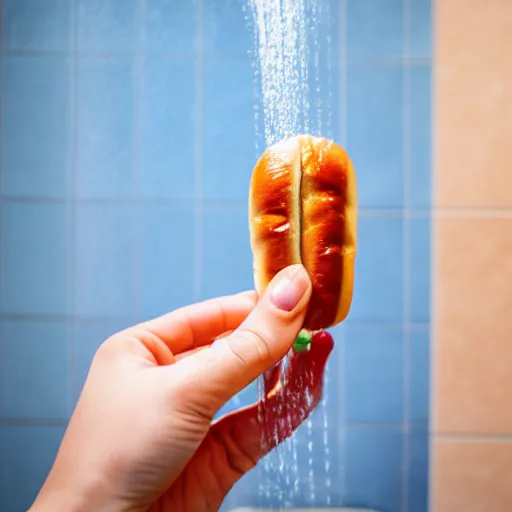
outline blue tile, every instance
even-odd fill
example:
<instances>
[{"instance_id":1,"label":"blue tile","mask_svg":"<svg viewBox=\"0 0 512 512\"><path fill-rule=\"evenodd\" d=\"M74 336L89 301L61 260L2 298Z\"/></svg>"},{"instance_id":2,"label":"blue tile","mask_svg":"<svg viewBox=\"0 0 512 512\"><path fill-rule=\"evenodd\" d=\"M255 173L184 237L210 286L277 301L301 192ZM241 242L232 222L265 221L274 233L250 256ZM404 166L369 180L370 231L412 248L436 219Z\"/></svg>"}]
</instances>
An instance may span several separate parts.
<instances>
[{"instance_id":1,"label":"blue tile","mask_svg":"<svg viewBox=\"0 0 512 512\"><path fill-rule=\"evenodd\" d=\"M403 331L399 329L373 326L355 327L348 326L345 338L344 392L346 421L356 423L401 423L403 419L404 374Z\"/></svg>"},{"instance_id":2,"label":"blue tile","mask_svg":"<svg viewBox=\"0 0 512 512\"><path fill-rule=\"evenodd\" d=\"M144 318L148 318L160 315L193 302L194 254L194 213L192 208L176 210L168 206L147 205L143 213L141 246L142 252L141 289L140 293L141 311Z\"/></svg>"},{"instance_id":3,"label":"blue tile","mask_svg":"<svg viewBox=\"0 0 512 512\"><path fill-rule=\"evenodd\" d=\"M8 49L55 51L65 51L70 49L71 36L70 36L71 20L70 16L71 0L47 0L43 3L39 0L5 0L3 8L3 35L4 43Z\"/></svg>"},{"instance_id":4,"label":"blue tile","mask_svg":"<svg viewBox=\"0 0 512 512\"><path fill-rule=\"evenodd\" d=\"M195 48L196 31L196 10L197 2L192 1L184 2L177 2L173 0L146 0L145 4L144 23L144 31L142 45L145 50L153 52L187 53L189 54L193 52Z\"/></svg>"},{"instance_id":5,"label":"blue tile","mask_svg":"<svg viewBox=\"0 0 512 512\"><path fill-rule=\"evenodd\" d=\"M46 56L26 57L6 57L2 63L3 76L2 85L2 154L1 159L3 192L8 195L23 195L53 197L65 195L68 166L68 155L70 142L69 107L69 62L66 58Z\"/></svg>"},{"instance_id":6,"label":"blue tile","mask_svg":"<svg viewBox=\"0 0 512 512\"><path fill-rule=\"evenodd\" d=\"M102 317L130 317L134 315L135 301L135 266L138 241L136 236L135 211L131 205L107 205L81 204L76 207L76 245L75 249L76 259L76 311L78 315Z\"/></svg>"},{"instance_id":7,"label":"blue tile","mask_svg":"<svg viewBox=\"0 0 512 512\"><path fill-rule=\"evenodd\" d=\"M257 158L255 142L256 138L256 124L253 106L254 101L253 72L249 61L225 61L207 60L204 81L204 128L203 153L203 197L209 199L247 201L250 179Z\"/></svg>"},{"instance_id":8,"label":"blue tile","mask_svg":"<svg viewBox=\"0 0 512 512\"><path fill-rule=\"evenodd\" d=\"M0 426L0 482L0 501L5 512L28 510L38 493L50 470L64 433L64 427L58 426Z\"/></svg>"},{"instance_id":9,"label":"blue tile","mask_svg":"<svg viewBox=\"0 0 512 512\"><path fill-rule=\"evenodd\" d=\"M410 5L410 44L411 54L413 58L431 58L432 20L432 0L411 0Z\"/></svg>"},{"instance_id":10,"label":"blue tile","mask_svg":"<svg viewBox=\"0 0 512 512\"><path fill-rule=\"evenodd\" d=\"M409 505L408 509L412 512L428 512L429 508L429 438L428 434L425 430L424 432L411 432L409 440L408 480L408 493Z\"/></svg>"},{"instance_id":11,"label":"blue tile","mask_svg":"<svg viewBox=\"0 0 512 512\"><path fill-rule=\"evenodd\" d=\"M430 334L428 329L413 329L410 333L410 339L409 390L409 421L419 427L427 428L429 423L430 377Z\"/></svg>"},{"instance_id":12,"label":"blue tile","mask_svg":"<svg viewBox=\"0 0 512 512\"><path fill-rule=\"evenodd\" d=\"M411 321L414 323L428 323L430 320L431 267L431 239L430 218L413 218L410 222L410 309Z\"/></svg>"},{"instance_id":13,"label":"blue tile","mask_svg":"<svg viewBox=\"0 0 512 512\"><path fill-rule=\"evenodd\" d=\"M243 210L227 210L223 211L203 211L202 266L202 276L201 299L242 292L246 290L253 289L252 260L249 238L247 212Z\"/></svg>"},{"instance_id":14,"label":"blue tile","mask_svg":"<svg viewBox=\"0 0 512 512\"><path fill-rule=\"evenodd\" d=\"M375 208L401 208L403 204L403 68L397 66L379 67L367 67L349 66L348 72L347 109L347 149L353 161L357 173L360 207Z\"/></svg>"},{"instance_id":15,"label":"blue tile","mask_svg":"<svg viewBox=\"0 0 512 512\"><path fill-rule=\"evenodd\" d=\"M0 416L14 418L60 419L70 417L69 358L69 329L67 324L55 322L15 321L4 319L0 323Z\"/></svg>"},{"instance_id":16,"label":"blue tile","mask_svg":"<svg viewBox=\"0 0 512 512\"><path fill-rule=\"evenodd\" d=\"M365 428L363 429L348 429L346 436L346 450L345 477L346 492L345 501L347 506L370 508L387 512L399 512L401 508L402 454L402 435L399 430L391 429L379 429Z\"/></svg>"},{"instance_id":17,"label":"blue tile","mask_svg":"<svg viewBox=\"0 0 512 512\"><path fill-rule=\"evenodd\" d=\"M68 270L70 264L68 250L68 208L62 204L41 204L6 202L1 206L1 228L2 234L1 245L0 290L0 303L3 313L63 315L69 313L70 286Z\"/></svg>"},{"instance_id":18,"label":"blue tile","mask_svg":"<svg viewBox=\"0 0 512 512\"><path fill-rule=\"evenodd\" d=\"M147 197L194 198L194 167L195 163L194 146L195 139L194 124L194 60L173 60L150 57L145 60L144 73L144 86L141 99L141 136L140 140L141 162L141 179L142 193Z\"/></svg>"},{"instance_id":19,"label":"blue tile","mask_svg":"<svg viewBox=\"0 0 512 512\"><path fill-rule=\"evenodd\" d=\"M411 153L411 187L410 208L429 208L431 204L432 145L431 141L432 137L431 128L431 67L419 66L411 68Z\"/></svg>"},{"instance_id":20,"label":"blue tile","mask_svg":"<svg viewBox=\"0 0 512 512\"><path fill-rule=\"evenodd\" d=\"M349 319L357 321L374 321L395 323L403 321L403 219L389 218L364 218L359 218L358 235L358 245L355 268L354 296Z\"/></svg>"},{"instance_id":21,"label":"blue tile","mask_svg":"<svg viewBox=\"0 0 512 512\"><path fill-rule=\"evenodd\" d=\"M244 3L236 0L211 0L203 3L204 42L204 46L206 54L213 54L225 56L249 56L249 51L253 55L254 33L254 19L250 8L244 6Z\"/></svg>"},{"instance_id":22,"label":"blue tile","mask_svg":"<svg viewBox=\"0 0 512 512\"><path fill-rule=\"evenodd\" d=\"M347 50L349 58L354 57L377 57L402 55L404 50L404 0L347 0L346 16L347 38Z\"/></svg>"},{"instance_id":23,"label":"blue tile","mask_svg":"<svg viewBox=\"0 0 512 512\"><path fill-rule=\"evenodd\" d=\"M128 320L123 321L117 320L88 320L86 321L77 321L73 327L74 331L74 338L73 361L74 374L72 376L72 399L74 403L78 398L90 368L91 363L96 352L100 345L112 335L129 327L135 323Z\"/></svg>"},{"instance_id":24,"label":"blue tile","mask_svg":"<svg viewBox=\"0 0 512 512\"><path fill-rule=\"evenodd\" d=\"M137 0L78 0L77 10L78 14L78 44L79 50L92 51L128 51L132 49L137 38L135 22L137 11Z\"/></svg>"},{"instance_id":25,"label":"blue tile","mask_svg":"<svg viewBox=\"0 0 512 512\"><path fill-rule=\"evenodd\" d=\"M77 156L77 189L79 197L128 197L134 195L134 174L132 165L133 151L133 92L131 59L98 59L84 58L79 60L79 94Z\"/></svg>"}]
</instances>

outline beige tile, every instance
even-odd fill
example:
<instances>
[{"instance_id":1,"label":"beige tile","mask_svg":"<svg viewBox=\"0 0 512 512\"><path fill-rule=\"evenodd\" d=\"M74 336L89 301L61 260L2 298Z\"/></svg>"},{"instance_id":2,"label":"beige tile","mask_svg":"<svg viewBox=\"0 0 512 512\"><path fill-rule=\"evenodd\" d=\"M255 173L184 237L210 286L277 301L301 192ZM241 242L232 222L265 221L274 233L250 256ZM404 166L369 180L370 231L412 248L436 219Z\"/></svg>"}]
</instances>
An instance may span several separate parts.
<instances>
[{"instance_id":1,"label":"beige tile","mask_svg":"<svg viewBox=\"0 0 512 512\"><path fill-rule=\"evenodd\" d=\"M436 41L435 70L436 182L435 203L439 206L460 206L497 207L512 206L512 0L444 0L436 3Z\"/></svg>"},{"instance_id":2,"label":"beige tile","mask_svg":"<svg viewBox=\"0 0 512 512\"><path fill-rule=\"evenodd\" d=\"M459 441L434 439L433 445L432 470L431 507L432 512L506 512L512 510L512 442L505 442Z\"/></svg>"},{"instance_id":3,"label":"beige tile","mask_svg":"<svg viewBox=\"0 0 512 512\"><path fill-rule=\"evenodd\" d=\"M436 240L434 288L434 374L432 411L434 432L457 433L512 434L512 219L442 218L436 220L435 234Z\"/></svg>"}]
</instances>

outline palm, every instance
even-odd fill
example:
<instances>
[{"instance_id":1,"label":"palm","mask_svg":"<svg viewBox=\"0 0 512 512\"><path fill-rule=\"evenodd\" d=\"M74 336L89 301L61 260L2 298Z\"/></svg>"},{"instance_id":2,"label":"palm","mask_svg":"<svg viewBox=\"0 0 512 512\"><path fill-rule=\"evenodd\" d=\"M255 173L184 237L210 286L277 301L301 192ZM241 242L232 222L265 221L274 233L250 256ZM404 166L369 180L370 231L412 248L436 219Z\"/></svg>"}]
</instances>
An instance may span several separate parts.
<instances>
[{"instance_id":1,"label":"palm","mask_svg":"<svg viewBox=\"0 0 512 512\"><path fill-rule=\"evenodd\" d=\"M279 369L272 370L265 375L265 386L267 397L263 407L265 422L258 422L258 405L256 404L223 417L211 426L205 438L196 452L177 479L159 500L155 501L150 512L183 511L206 512L217 511L231 488L244 474L254 467L261 457L289 436L311 413L321 398L324 367L333 346L332 338L325 333L313 343L310 353L292 354L285 379L280 379ZM287 382L285 387L281 386L281 381Z\"/></svg>"}]
</instances>

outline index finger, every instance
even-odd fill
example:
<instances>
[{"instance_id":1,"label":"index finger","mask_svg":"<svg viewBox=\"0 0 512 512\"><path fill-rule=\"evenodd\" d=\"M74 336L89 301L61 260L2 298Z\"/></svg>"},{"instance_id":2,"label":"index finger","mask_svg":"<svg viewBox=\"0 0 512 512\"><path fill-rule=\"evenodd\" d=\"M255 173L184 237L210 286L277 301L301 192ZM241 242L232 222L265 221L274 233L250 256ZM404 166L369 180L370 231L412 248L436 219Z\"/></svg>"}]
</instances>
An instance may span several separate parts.
<instances>
[{"instance_id":1,"label":"index finger","mask_svg":"<svg viewBox=\"0 0 512 512\"><path fill-rule=\"evenodd\" d=\"M237 294L211 299L191 305L183 307L159 317L139 324L138 328L145 330L163 341L174 355L196 348L210 344L214 339L227 331L235 329L240 325L254 308L257 301L257 294L253 290Z\"/></svg>"}]
</instances>

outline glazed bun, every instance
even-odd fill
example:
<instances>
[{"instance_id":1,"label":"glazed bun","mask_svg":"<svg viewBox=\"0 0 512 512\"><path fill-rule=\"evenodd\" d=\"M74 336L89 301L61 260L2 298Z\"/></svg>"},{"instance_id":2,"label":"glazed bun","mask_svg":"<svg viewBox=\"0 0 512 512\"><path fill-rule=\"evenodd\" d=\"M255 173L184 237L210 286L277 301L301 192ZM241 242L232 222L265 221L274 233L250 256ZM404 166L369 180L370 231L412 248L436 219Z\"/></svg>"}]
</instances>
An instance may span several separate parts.
<instances>
[{"instance_id":1,"label":"glazed bun","mask_svg":"<svg viewBox=\"0 0 512 512\"><path fill-rule=\"evenodd\" d=\"M333 142L319 137L300 135L281 141L266 149L254 168L251 181L249 199L249 221L255 286L258 293L262 294L275 274L291 264L303 263L312 281L313 289L304 327L314 331L334 326L346 318L352 302L357 229L357 191L356 178L350 158L342 148Z\"/></svg>"}]
</instances>

